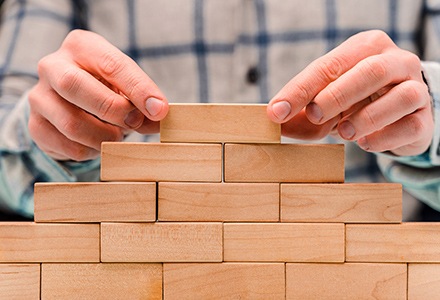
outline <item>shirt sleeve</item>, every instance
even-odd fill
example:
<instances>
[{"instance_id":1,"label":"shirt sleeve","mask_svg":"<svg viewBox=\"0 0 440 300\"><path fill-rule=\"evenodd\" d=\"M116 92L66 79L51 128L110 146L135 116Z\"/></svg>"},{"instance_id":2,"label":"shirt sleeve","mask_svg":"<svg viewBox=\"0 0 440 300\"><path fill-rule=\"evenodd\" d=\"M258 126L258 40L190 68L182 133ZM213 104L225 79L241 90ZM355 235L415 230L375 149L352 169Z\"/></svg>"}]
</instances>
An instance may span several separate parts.
<instances>
[{"instance_id":1,"label":"shirt sleeve","mask_svg":"<svg viewBox=\"0 0 440 300\"><path fill-rule=\"evenodd\" d=\"M399 157L379 152L377 161L379 166L385 177L391 181L401 183L407 191L436 210L440 211L440 62L440 0L427 0L425 7L425 17L421 45L423 56L422 67L423 73L429 88L429 92L432 100L432 110L434 122L434 130L432 142L428 150L424 153L417 156Z\"/></svg>"},{"instance_id":2,"label":"shirt sleeve","mask_svg":"<svg viewBox=\"0 0 440 300\"><path fill-rule=\"evenodd\" d=\"M28 129L29 108L28 91L38 82L37 67L38 61L43 57L57 50L66 36L77 24L75 1L65 0L55 1L6 1L2 4L1 11L0 40L0 209L6 211L13 211L27 217L33 217L33 195L35 182L56 181L62 182L85 181L95 181L99 179L99 159L81 163L58 162L52 159L39 149L30 137Z\"/></svg>"}]
</instances>

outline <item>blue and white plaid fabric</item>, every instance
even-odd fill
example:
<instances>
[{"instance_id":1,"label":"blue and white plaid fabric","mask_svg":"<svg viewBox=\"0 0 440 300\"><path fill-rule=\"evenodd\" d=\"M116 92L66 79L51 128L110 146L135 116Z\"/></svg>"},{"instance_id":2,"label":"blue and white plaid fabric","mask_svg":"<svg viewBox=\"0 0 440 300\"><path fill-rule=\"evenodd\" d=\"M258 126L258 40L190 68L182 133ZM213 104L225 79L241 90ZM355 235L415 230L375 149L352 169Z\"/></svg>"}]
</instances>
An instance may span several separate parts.
<instances>
[{"instance_id":1,"label":"blue and white plaid fabric","mask_svg":"<svg viewBox=\"0 0 440 300\"><path fill-rule=\"evenodd\" d=\"M242 103L267 102L286 83L309 63L327 52L355 33L370 29L380 29L388 33L398 46L418 54L425 61L424 70L434 101L436 124L434 140L429 153L416 157L397 159L382 154L379 160L382 171L389 179L404 183L415 196L440 210L440 176L438 147L440 134L440 66L435 62L440 60L440 1L406 0L216 0L164 0L158 1L136 0L6 0L1 8L0 47L0 208L14 211L27 216L33 216L33 184L38 181L99 181L99 160L82 163L61 163L48 158L30 139L27 127L29 111L27 92L38 80L36 69L39 59L57 50L68 32L76 28L91 30L101 35L135 60L158 85L170 102L238 102ZM382 180L376 164L376 156L363 152L353 143L347 143L347 164L346 173L348 182L377 182ZM148 138L133 134L128 140L144 140ZM253 71L254 80L248 80L249 70Z\"/></svg>"}]
</instances>

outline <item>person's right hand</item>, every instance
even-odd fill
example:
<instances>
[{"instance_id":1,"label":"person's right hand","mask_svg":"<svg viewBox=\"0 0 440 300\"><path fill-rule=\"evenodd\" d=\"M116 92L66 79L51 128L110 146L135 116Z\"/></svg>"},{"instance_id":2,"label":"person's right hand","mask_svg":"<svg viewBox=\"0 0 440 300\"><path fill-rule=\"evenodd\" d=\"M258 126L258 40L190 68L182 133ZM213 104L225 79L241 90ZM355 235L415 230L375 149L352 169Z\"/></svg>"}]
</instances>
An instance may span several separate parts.
<instances>
[{"instance_id":1,"label":"person's right hand","mask_svg":"<svg viewBox=\"0 0 440 300\"><path fill-rule=\"evenodd\" d=\"M164 118L168 111L168 102L157 86L132 59L124 54L99 35L87 31L75 30L68 35L59 50L43 58L38 64L39 83L29 92L30 113L28 126L31 137L41 150L45 152L54 159L82 161L96 158L100 155L101 141L121 141L125 133L135 130L143 134L155 133L159 131L158 121Z\"/></svg>"}]
</instances>

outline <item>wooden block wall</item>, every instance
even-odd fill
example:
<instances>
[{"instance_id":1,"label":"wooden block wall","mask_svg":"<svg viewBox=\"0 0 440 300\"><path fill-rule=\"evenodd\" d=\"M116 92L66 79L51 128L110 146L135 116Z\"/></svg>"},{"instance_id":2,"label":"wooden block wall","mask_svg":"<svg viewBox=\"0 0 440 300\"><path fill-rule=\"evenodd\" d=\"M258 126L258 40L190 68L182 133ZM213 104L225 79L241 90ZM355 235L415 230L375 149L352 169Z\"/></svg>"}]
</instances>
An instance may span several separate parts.
<instances>
[{"instance_id":1,"label":"wooden block wall","mask_svg":"<svg viewBox=\"0 0 440 300\"><path fill-rule=\"evenodd\" d=\"M158 205L158 221L210 221L279 222L279 183L266 183L262 184L250 183L189 183L159 182Z\"/></svg>"},{"instance_id":2,"label":"wooden block wall","mask_svg":"<svg viewBox=\"0 0 440 300\"><path fill-rule=\"evenodd\" d=\"M101 180L106 181L196 181L219 182L222 180L222 144L187 144L133 143L104 142L102 145L101 168Z\"/></svg>"},{"instance_id":3,"label":"wooden block wall","mask_svg":"<svg viewBox=\"0 0 440 300\"><path fill-rule=\"evenodd\" d=\"M197 106L171 106L169 118L162 123L162 144L104 143L102 155L102 181L140 181L118 183L42 184L36 185L35 208L36 223L0 223L0 299L40 298L45 299L106 299L113 298L138 299L435 299L440 291L440 230L438 224L401 223L401 186L394 184L344 184L344 148L339 145L292 145L278 144L279 129L264 118L262 106ZM262 127L260 137L257 130L240 131L245 126L230 121L242 117L239 108L245 115L256 114L254 119L245 121ZM211 119L218 113L217 109L228 117L205 123L192 123L184 116L190 114ZM223 151L222 142L275 144L226 144ZM203 144L194 142L218 142L218 144Z\"/></svg>"},{"instance_id":4,"label":"wooden block wall","mask_svg":"<svg viewBox=\"0 0 440 300\"><path fill-rule=\"evenodd\" d=\"M117 264L107 263L105 264L42 264L42 272L41 293L42 299L109 299L162 299L162 264Z\"/></svg>"},{"instance_id":5,"label":"wooden block wall","mask_svg":"<svg viewBox=\"0 0 440 300\"><path fill-rule=\"evenodd\" d=\"M0 264L0 299L16 300L29 299L40 299L40 264Z\"/></svg>"},{"instance_id":6,"label":"wooden block wall","mask_svg":"<svg viewBox=\"0 0 440 300\"><path fill-rule=\"evenodd\" d=\"M225 151L224 174L226 182L325 182L342 183L344 180L344 145L278 144L225 144Z\"/></svg>"},{"instance_id":7,"label":"wooden block wall","mask_svg":"<svg viewBox=\"0 0 440 300\"><path fill-rule=\"evenodd\" d=\"M402 186L399 184L281 184L281 222L333 222L356 223L387 223L391 222L400 223L402 220Z\"/></svg>"},{"instance_id":8,"label":"wooden block wall","mask_svg":"<svg viewBox=\"0 0 440 300\"><path fill-rule=\"evenodd\" d=\"M34 218L36 222L87 222L120 221L134 221L154 222L156 219L156 182L144 183L122 183L114 182L112 183L61 183L57 184L39 183L35 184L35 194L34 199L35 203Z\"/></svg>"},{"instance_id":9,"label":"wooden block wall","mask_svg":"<svg viewBox=\"0 0 440 300\"><path fill-rule=\"evenodd\" d=\"M267 106L262 104L245 105L243 104L203 104L199 105L189 104L170 104L168 114L160 123L160 136L161 142L216 142L223 143L227 142L240 143L280 143L281 137L281 128L280 124L275 123L270 120L267 115Z\"/></svg>"}]
</instances>

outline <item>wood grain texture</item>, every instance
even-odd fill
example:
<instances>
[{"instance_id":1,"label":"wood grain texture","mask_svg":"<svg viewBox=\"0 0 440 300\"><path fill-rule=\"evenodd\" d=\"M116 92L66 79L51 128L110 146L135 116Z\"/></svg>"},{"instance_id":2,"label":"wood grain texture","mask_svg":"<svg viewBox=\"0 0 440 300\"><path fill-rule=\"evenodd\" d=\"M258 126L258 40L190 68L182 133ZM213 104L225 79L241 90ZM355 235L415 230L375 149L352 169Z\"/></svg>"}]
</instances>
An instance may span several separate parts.
<instances>
[{"instance_id":1,"label":"wood grain texture","mask_svg":"<svg viewBox=\"0 0 440 300\"><path fill-rule=\"evenodd\" d=\"M286 299L298 300L311 299L334 300L332 299L345 300L355 299L359 300L366 299L376 300L385 299L389 300L396 299L406 299L407 275L407 268L406 264L360 264L356 263L334 264L294 264L288 263L286 266Z\"/></svg>"},{"instance_id":2,"label":"wood grain texture","mask_svg":"<svg viewBox=\"0 0 440 300\"><path fill-rule=\"evenodd\" d=\"M100 299L104 300L111 299L162 299L162 264L109 264L42 264L42 287L41 289L42 299Z\"/></svg>"},{"instance_id":3,"label":"wood grain texture","mask_svg":"<svg viewBox=\"0 0 440 300\"><path fill-rule=\"evenodd\" d=\"M408 264L408 300L419 300L434 299L438 299L440 294L440 264Z\"/></svg>"},{"instance_id":4,"label":"wood grain texture","mask_svg":"<svg viewBox=\"0 0 440 300\"><path fill-rule=\"evenodd\" d=\"M164 299L213 299L284 299L285 289L285 283L284 264L279 263L267 264L262 263L258 264L254 263L194 263L170 264L166 263L163 270L164 274Z\"/></svg>"},{"instance_id":5,"label":"wood grain texture","mask_svg":"<svg viewBox=\"0 0 440 300\"><path fill-rule=\"evenodd\" d=\"M281 184L281 222L321 222L388 223L392 222L397 223L401 222L402 218L402 188L400 184L382 184Z\"/></svg>"},{"instance_id":6,"label":"wood grain texture","mask_svg":"<svg viewBox=\"0 0 440 300\"><path fill-rule=\"evenodd\" d=\"M0 299L5 300L40 299L40 264L0 264Z\"/></svg>"},{"instance_id":7,"label":"wood grain texture","mask_svg":"<svg viewBox=\"0 0 440 300\"><path fill-rule=\"evenodd\" d=\"M265 104L170 104L168 114L160 123L160 138L161 142L214 142L261 143L280 143L281 137L281 125L273 122L268 117Z\"/></svg>"},{"instance_id":8,"label":"wood grain texture","mask_svg":"<svg viewBox=\"0 0 440 300\"><path fill-rule=\"evenodd\" d=\"M177 144L171 143L167 144L153 143L119 143L105 142L102 144L101 171L101 179L104 181L197 181L220 182L222 178L222 144Z\"/></svg>"},{"instance_id":9,"label":"wood grain texture","mask_svg":"<svg viewBox=\"0 0 440 300\"><path fill-rule=\"evenodd\" d=\"M183 183L160 182L159 186L158 209L158 219L161 221L258 221L262 222L267 221L279 221L279 184L275 183Z\"/></svg>"},{"instance_id":10,"label":"wood grain texture","mask_svg":"<svg viewBox=\"0 0 440 300\"><path fill-rule=\"evenodd\" d=\"M226 182L326 182L344 182L344 145L294 144L225 144L225 165L224 169Z\"/></svg>"},{"instance_id":11,"label":"wood grain texture","mask_svg":"<svg viewBox=\"0 0 440 300\"><path fill-rule=\"evenodd\" d=\"M259 262L342 262L344 261L344 224L335 224L299 223L295 224L281 223L268 224L254 223L224 223L224 261Z\"/></svg>"},{"instance_id":12,"label":"wood grain texture","mask_svg":"<svg viewBox=\"0 0 440 300\"><path fill-rule=\"evenodd\" d=\"M218 262L222 261L222 223L159 223L134 223L130 224L118 223L101 223L101 258L103 262Z\"/></svg>"},{"instance_id":13,"label":"wood grain texture","mask_svg":"<svg viewBox=\"0 0 440 300\"><path fill-rule=\"evenodd\" d=\"M440 262L440 223L403 223L401 224L384 224L364 225L346 224L346 260L357 262Z\"/></svg>"},{"instance_id":14,"label":"wood grain texture","mask_svg":"<svg viewBox=\"0 0 440 300\"><path fill-rule=\"evenodd\" d=\"M0 224L0 262L99 262L99 224L45 224L29 222L6 222Z\"/></svg>"},{"instance_id":15,"label":"wood grain texture","mask_svg":"<svg viewBox=\"0 0 440 300\"><path fill-rule=\"evenodd\" d=\"M36 222L92 222L115 221L156 221L156 183L104 183L37 183L35 186L34 201L35 205L35 212L34 217Z\"/></svg>"}]
</instances>

